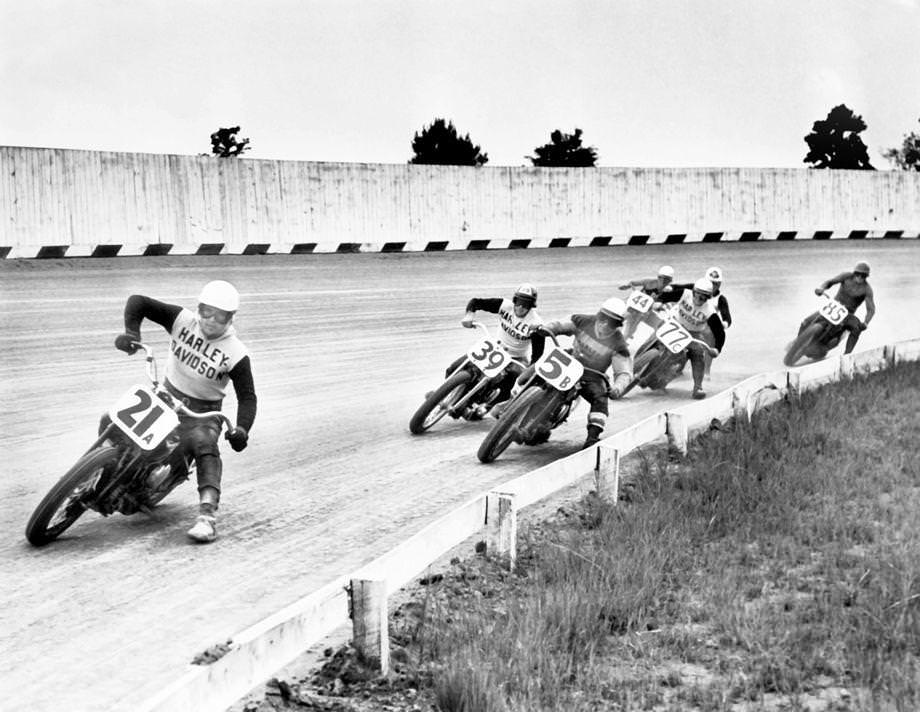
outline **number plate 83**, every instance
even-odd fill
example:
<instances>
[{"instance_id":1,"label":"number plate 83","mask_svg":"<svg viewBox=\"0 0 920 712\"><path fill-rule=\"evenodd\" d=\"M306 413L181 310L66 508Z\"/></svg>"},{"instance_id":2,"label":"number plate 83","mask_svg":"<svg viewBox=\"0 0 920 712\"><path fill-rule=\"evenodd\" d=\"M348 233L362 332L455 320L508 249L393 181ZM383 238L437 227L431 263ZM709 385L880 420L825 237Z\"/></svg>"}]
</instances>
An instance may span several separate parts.
<instances>
[{"instance_id":1,"label":"number plate 83","mask_svg":"<svg viewBox=\"0 0 920 712\"><path fill-rule=\"evenodd\" d=\"M113 423L143 450L152 450L160 444L179 423L177 414L150 389L143 385L137 385L128 390L113 406L109 414Z\"/></svg>"}]
</instances>

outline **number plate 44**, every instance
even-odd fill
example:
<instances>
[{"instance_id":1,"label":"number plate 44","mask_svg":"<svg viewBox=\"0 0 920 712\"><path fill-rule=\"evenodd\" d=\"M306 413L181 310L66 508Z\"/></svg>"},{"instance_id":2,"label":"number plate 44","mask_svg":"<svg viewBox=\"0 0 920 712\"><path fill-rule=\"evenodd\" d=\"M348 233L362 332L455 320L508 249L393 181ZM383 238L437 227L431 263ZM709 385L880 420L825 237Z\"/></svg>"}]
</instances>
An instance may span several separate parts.
<instances>
[{"instance_id":1,"label":"number plate 44","mask_svg":"<svg viewBox=\"0 0 920 712\"><path fill-rule=\"evenodd\" d=\"M174 411L149 388L143 385L136 385L127 391L112 408L109 414L113 423L136 444L143 450L148 451L157 447L179 423L178 417Z\"/></svg>"}]
</instances>

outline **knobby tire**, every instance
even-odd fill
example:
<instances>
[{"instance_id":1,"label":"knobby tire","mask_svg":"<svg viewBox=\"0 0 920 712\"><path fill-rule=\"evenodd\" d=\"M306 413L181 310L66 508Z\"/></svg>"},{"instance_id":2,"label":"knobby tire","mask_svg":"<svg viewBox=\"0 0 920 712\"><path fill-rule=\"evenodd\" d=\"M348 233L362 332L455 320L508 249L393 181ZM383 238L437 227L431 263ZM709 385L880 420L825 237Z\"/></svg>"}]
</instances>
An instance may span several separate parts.
<instances>
[{"instance_id":1,"label":"knobby tire","mask_svg":"<svg viewBox=\"0 0 920 712\"><path fill-rule=\"evenodd\" d=\"M34 546L43 546L54 540L75 522L86 510L86 506L79 502L80 496L95 485L104 467L115 462L118 457L118 449L110 445L103 445L82 456L74 465L51 489L45 496L34 511L26 527L26 538ZM60 518L55 522L58 514Z\"/></svg>"},{"instance_id":2,"label":"knobby tire","mask_svg":"<svg viewBox=\"0 0 920 712\"><path fill-rule=\"evenodd\" d=\"M486 436L479 448L477 454L479 460L484 463L489 463L493 461L506 450L513 440L523 421L529 414L532 407L539 404L546 392L540 388L534 387L528 389L517 398L505 411Z\"/></svg>"},{"instance_id":3,"label":"knobby tire","mask_svg":"<svg viewBox=\"0 0 920 712\"><path fill-rule=\"evenodd\" d=\"M447 410L465 394L469 383L472 379L472 375L466 370L459 370L450 376L435 390L431 394L416 411L410 420L409 427L411 433L420 434L431 428L447 414ZM445 407L440 407L443 403Z\"/></svg>"},{"instance_id":4,"label":"knobby tire","mask_svg":"<svg viewBox=\"0 0 920 712\"><path fill-rule=\"evenodd\" d=\"M819 337L823 329L822 323L812 323L799 333L787 350L783 360L784 365L788 367L794 366L803 357L813 341Z\"/></svg>"}]
</instances>

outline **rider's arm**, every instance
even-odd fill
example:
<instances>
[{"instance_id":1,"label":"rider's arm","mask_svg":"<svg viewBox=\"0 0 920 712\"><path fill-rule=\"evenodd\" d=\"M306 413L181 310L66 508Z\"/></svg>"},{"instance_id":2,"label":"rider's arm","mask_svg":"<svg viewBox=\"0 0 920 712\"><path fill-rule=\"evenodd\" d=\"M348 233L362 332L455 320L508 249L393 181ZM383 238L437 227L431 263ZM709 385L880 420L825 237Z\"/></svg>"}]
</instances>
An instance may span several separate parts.
<instances>
[{"instance_id":1,"label":"rider's arm","mask_svg":"<svg viewBox=\"0 0 920 712\"><path fill-rule=\"evenodd\" d=\"M689 287L670 285L675 288L669 291L663 291L657 296L656 301L663 303L679 302L684 290L691 287Z\"/></svg>"},{"instance_id":2,"label":"rider's arm","mask_svg":"<svg viewBox=\"0 0 920 712\"><path fill-rule=\"evenodd\" d=\"M721 319L718 314L711 314L707 320L707 324L712 332L714 339L714 347L721 352L725 342L725 330Z\"/></svg>"},{"instance_id":3,"label":"rider's arm","mask_svg":"<svg viewBox=\"0 0 920 712\"><path fill-rule=\"evenodd\" d=\"M545 349L545 336L537 332L532 332L530 337L531 345L531 354L530 363L533 364L541 357Z\"/></svg>"},{"instance_id":4,"label":"rider's arm","mask_svg":"<svg viewBox=\"0 0 920 712\"><path fill-rule=\"evenodd\" d=\"M248 355L243 358L230 370L229 375L234 387L237 400L237 416L236 425L249 432L255 419L257 406L257 401L251 369L251 362Z\"/></svg>"},{"instance_id":5,"label":"rider's arm","mask_svg":"<svg viewBox=\"0 0 920 712\"><path fill-rule=\"evenodd\" d=\"M847 272L843 272L825 281L820 285L819 289L823 291L828 289L835 284L840 284L851 274Z\"/></svg>"},{"instance_id":6,"label":"rider's arm","mask_svg":"<svg viewBox=\"0 0 920 712\"><path fill-rule=\"evenodd\" d=\"M731 316L727 300L721 293L717 300L717 309L722 320L725 324L725 326L730 326L732 322Z\"/></svg>"},{"instance_id":7,"label":"rider's arm","mask_svg":"<svg viewBox=\"0 0 920 712\"><path fill-rule=\"evenodd\" d=\"M866 314L863 322L868 326L869 322L874 316L876 309L874 301L874 294L872 288L867 283L866 288L865 302L866 310Z\"/></svg>"},{"instance_id":8,"label":"rider's arm","mask_svg":"<svg viewBox=\"0 0 920 712\"><path fill-rule=\"evenodd\" d=\"M171 332L174 321L182 310L181 306L166 303L141 295L130 295L124 308L124 320L126 332L139 335L141 323L145 318L162 326L167 332Z\"/></svg>"},{"instance_id":9,"label":"rider's arm","mask_svg":"<svg viewBox=\"0 0 920 712\"><path fill-rule=\"evenodd\" d=\"M574 335L575 331L575 324L570 320L561 320L545 323L541 327L555 335Z\"/></svg>"},{"instance_id":10,"label":"rider's arm","mask_svg":"<svg viewBox=\"0 0 920 712\"><path fill-rule=\"evenodd\" d=\"M466 307L466 312L470 314L476 311L485 311L498 314L502 303L502 298L471 298Z\"/></svg>"}]
</instances>

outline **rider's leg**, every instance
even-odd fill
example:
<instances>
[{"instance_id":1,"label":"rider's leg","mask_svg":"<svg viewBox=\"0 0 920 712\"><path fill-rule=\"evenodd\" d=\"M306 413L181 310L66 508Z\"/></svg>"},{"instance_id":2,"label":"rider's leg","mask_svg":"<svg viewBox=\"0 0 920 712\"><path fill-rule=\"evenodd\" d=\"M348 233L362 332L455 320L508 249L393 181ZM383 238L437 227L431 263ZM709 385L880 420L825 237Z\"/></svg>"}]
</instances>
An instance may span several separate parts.
<instances>
[{"instance_id":1,"label":"rider's leg","mask_svg":"<svg viewBox=\"0 0 920 712\"><path fill-rule=\"evenodd\" d=\"M195 457L199 500L199 513L193 526L187 533L195 541L208 542L216 538L216 514L219 506L222 471L222 463L217 443L219 428L211 421L201 423L197 423L189 428L185 434L186 446Z\"/></svg>"},{"instance_id":2,"label":"rider's leg","mask_svg":"<svg viewBox=\"0 0 920 712\"><path fill-rule=\"evenodd\" d=\"M693 380L693 388L692 397L698 399L704 398L706 394L702 387L702 385L705 369L705 362L703 354L703 347L693 342L687 349L688 357L690 361Z\"/></svg>"},{"instance_id":3,"label":"rider's leg","mask_svg":"<svg viewBox=\"0 0 920 712\"><path fill-rule=\"evenodd\" d=\"M844 328L848 331L847 341L845 347L844 354L848 354L852 352L858 340L862 330L862 325L858 318L855 315L849 314L843 324Z\"/></svg>"},{"instance_id":4,"label":"rider's leg","mask_svg":"<svg viewBox=\"0 0 920 712\"><path fill-rule=\"evenodd\" d=\"M608 414L608 401L606 384L597 376L587 372L583 377L583 386L582 395L590 404L590 410L587 421L587 436L582 448L587 448L597 443L606 425Z\"/></svg>"}]
</instances>

